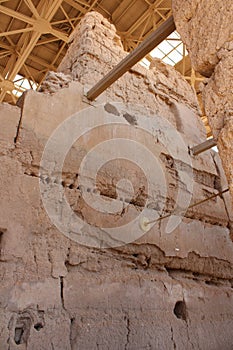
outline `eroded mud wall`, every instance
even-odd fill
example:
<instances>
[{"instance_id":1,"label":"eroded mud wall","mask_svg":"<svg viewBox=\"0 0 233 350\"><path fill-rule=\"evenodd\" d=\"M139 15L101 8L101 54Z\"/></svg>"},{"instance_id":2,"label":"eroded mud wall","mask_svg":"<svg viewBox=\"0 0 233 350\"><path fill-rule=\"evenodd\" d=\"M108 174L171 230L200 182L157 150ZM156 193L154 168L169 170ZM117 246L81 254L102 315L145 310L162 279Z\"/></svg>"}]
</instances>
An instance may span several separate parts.
<instances>
[{"instance_id":1,"label":"eroded mud wall","mask_svg":"<svg viewBox=\"0 0 233 350\"><path fill-rule=\"evenodd\" d=\"M203 84L202 93L205 110L213 135L217 141L219 152L228 181L231 193L233 198L233 92L233 25L232 18L233 8L233 4L231 0L223 2L219 0L214 1L208 0L203 1L199 0L191 1L173 0L173 11L176 25L178 31L181 35L182 39L187 46L194 69L209 78Z\"/></svg>"},{"instance_id":2,"label":"eroded mud wall","mask_svg":"<svg viewBox=\"0 0 233 350\"><path fill-rule=\"evenodd\" d=\"M1 349L62 349L232 349L233 303L233 250L229 227L233 216L228 193L185 211L181 222L170 234L166 230L169 218L154 223L148 232L142 231L138 217L146 209L145 215L165 215L173 212L179 190L185 200L189 199L194 203L219 192L227 186L218 154L211 150L191 159L191 167L188 161L188 147L205 140L205 130L199 118L196 97L191 88L175 70L155 60L150 71L137 65L91 105L85 98L85 91L119 60L125 55L113 27L98 14L92 13L87 15L74 35L68 55L61 64L60 73L50 73L40 92L28 91L21 101L21 108L2 104L0 110L1 175L0 190L0 247L1 251L0 338ZM55 161L47 177L42 177L41 158L48 140L57 128L72 116L77 115L74 126L78 130L84 125L85 131L69 150L63 168L62 181L58 181ZM67 219L59 208L51 218L45 210L39 180L58 191L62 188L72 210L83 223L75 236L70 228L70 238L61 233L54 224L53 219ZM137 140L136 158L105 162L96 174L92 169L99 158L108 153L125 152L122 141L115 148L107 147L87 166L88 172L80 179L82 159L91 152L94 145L119 136L121 140ZM133 160L142 159L146 148L148 155L157 159L166 183L166 193L161 195L160 180L152 162L140 168ZM134 220L136 225L127 233L132 235L131 243L123 244L127 236L121 237L121 226ZM120 209L113 214L101 212L101 200L116 204ZM102 123L100 129L87 129L98 115L100 120L115 121L114 127ZM106 233L109 226L118 228L120 244ZM131 181L134 190L132 195L124 183L118 183L121 176ZM168 141L175 131L183 142L176 144ZM60 141L65 145L71 134ZM61 150L55 147L54 156ZM134 232L140 233L134 241ZM178 148L172 157L173 148ZM89 206L84 202L89 197Z\"/></svg>"}]
</instances>

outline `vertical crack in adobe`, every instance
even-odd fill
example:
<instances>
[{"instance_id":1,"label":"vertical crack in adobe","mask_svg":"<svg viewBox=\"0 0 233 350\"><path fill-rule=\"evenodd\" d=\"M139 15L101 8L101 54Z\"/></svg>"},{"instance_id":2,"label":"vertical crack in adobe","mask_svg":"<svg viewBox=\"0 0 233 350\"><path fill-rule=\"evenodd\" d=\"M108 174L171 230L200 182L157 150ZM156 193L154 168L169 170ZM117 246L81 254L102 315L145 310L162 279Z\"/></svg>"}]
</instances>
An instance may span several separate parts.
<instances>
[{"instance_id":1,"label":"vertical crack in adobe","mask_svg":"<svg viewBox=\"0 0 233 350\"><path fill-rule=\"evenodd\" d=\"M63 309L65 309L64 302L64 279L61 275L60 280L60 293L61 301Z\"/></svg>"},{"instance_id":2,"label":"vertical crack in adobe","mask_svg":"<svg viewBox=\"0 0 233 350\"><path fill-rule=\"evenodd\" d=\"M127 315L125 315L126 325L127 330L126 339L125 350L129 349L129 345L130 341L129 339L130 333L130 325L129 316Z\"/></svg>"},{"instance_id":3,"label":"vertical crack in adobe","mask_svg":"<svg viewBox=\"0 0 233 350\"><path fill-rule=\"evenodd\" d=\"M207 342L225 349L232 340L232 325L227 321L233 314L231 308L233 293L232 281L233 270L232 261L233 247L228 238L226 205L231 218L228 196L189 211L179 226L168 236L165 232L167 221L160 220L149 230L141 230L139 219L143 216L166 215L174 210L180 185L180 201L192 195L195 204L225 185L217 172L212 152L193 159L193 166L188 162L187 143L193 145L205 139L205 131L199 116L198 106L192 87L176 70L155 59L149 71L138 63L95 102L86 101L86 87L97 81L126 54L117 43L118 38L114 26L98 13L89 12L72 38L74 45L62 62L63 68L71 76L53 72L44 84L44 92L25 93L26 101L21 100L21 110L3 109L4 128L1 129L2 167L1 195L3 199L1 221L0 225L7 228L6 234L0 229L0 242L2 266L1 274L3 290L3 308L1 337L7 349L33 347L40 348L46 343L50 350L77 349L162 349L166 347L177 350L198 349ZM47 203L56 200L48 214L37 180L40 174L41 155L55 130L74 114L85 121L64 130L68 135L61 133L57 143L51 142L55 152L45 160L44 174L48 173L44 180L52 192L43 192ZM75 134L76 125L81 134L68 152L61 171L57 172L62 150ZM197 338L196 326L198 322L208 331L209 340L202 331ZM63 207L64 198L72 209L71 220L67 217L68 211ZM61 222L71 235L61 234L57 220ZM215 160L222 176L222 166L216 153ZM81 217L84 223L79 226L75 221ZM180 133L180 140L176 138L173 130ZM61 183L57 181L61 172ZM62 185L62 193L57 193ZM190 180L194 185L191 191ZM220 324L224 324L224 333Z\"/></svg>"},{"instance_id":4,"label":"vertical crack in adobe","mask_svg":"<svg viewBox=\"0 0 233 350\"><path fill-rule=\"evenodd\" d=\"M19 121L17 127L16 134L14 138L14 144L16 144L18 139L19 135L20 128L22 123L23 111L24 98L26 97L23 96L19 99L22 101L20 105L20 116Z\"/></svg>"},{"instance_id":5,"label":"vertical crack in adobe","mask_svg":"<svg viewBox=\"0 0 233 350\"><path fill-rule=\"evenodd\" d=\"M195 347L190 338L189 329L190 328L191 328L190 324L191 324L190 320L187 320L186 323L187 336L189 344L193 347L191 348L195 350Z\"/></svg>"},{"instance_id":6,"label":"vertical crack in adobe","mask_svg":"<svg viewBox=\"0 0 233 350\"><path fill-rule=\"evenodd\" d=\"M173 328L171 325L171 339L173 344L174 350L177 348L176 345L174 338Z\"/></svg>"}]
</instances>

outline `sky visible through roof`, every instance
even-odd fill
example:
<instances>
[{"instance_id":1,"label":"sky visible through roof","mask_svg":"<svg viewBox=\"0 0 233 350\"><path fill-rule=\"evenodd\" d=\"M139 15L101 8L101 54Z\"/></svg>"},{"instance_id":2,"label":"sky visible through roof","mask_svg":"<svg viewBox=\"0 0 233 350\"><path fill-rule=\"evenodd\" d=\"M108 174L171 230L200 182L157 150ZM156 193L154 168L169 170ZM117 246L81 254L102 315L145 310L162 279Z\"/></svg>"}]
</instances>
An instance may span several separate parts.
<instances>
[{"instance_id":1,"label":"sky visible through roof","mask_svg":"<svg viewBox=\"0 0 233 350\"><path fill-rule=\"evenodd\" d=\"M176 65L178 62L182 60L184 55L186 56L188 53L186 49L185 50L184 45L182 42L179 34L175 31L172 34L149 53L152 58L158 58L162 60L163 62L172 66ZM149 60L145 58L141 61L141 62L143 66L147 67L148 68L150 64Z\"/></svg>"},{"instance_id":2,"label":"sky visible through roof","mask_svg":"<svg viewBox=\"0 0 233 350\"><path fill-rule=\"evenodd\" d=\"M188 54L184 46L178 33L175 30L168 38L161 43L154 49L150 53L151 58L159 58L165 63L173 66L183 59L183 55L187 55ZM13 92L16 97L21 96L23 92L29 89L33 89L36 90L38 85L31 80L27 79L20 75L17 75L14 80L15 85L17 88ZM149 68L150 63L147 58L143 58L141 63L144 67Z\"/></svg>"}]
</instances>

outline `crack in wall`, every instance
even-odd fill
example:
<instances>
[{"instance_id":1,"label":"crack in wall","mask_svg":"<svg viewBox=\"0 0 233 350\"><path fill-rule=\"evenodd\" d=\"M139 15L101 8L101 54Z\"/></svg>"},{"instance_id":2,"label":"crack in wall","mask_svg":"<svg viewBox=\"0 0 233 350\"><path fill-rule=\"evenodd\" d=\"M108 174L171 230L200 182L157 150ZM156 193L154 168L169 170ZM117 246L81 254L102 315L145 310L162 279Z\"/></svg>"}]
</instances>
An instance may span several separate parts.
<instances>
[{"instance_id":1,"label":"crack in wall","mask_svg":"<svg viewBox=\"0 0 233 350\"><path fill-rule=\"evenodd\" d=\"M196 349L193 343L190 338L189 330L191 323L192 322L188 319L186 322L186 328L188 341L190 345L191 345L193 350L197 350Z\"/></svg>"},{"instance_id":2,"label":"crack in wall","mask_svg":"<svg viewBox=\"0 0 233 350\"><path fill-rule=\"evenodd\" d=\"M143 276L151 274L157 276L154 273L155 269L159 270L163 270L164 274L160 277L172 282L172 286L175 286L175 281L171 281L171 280L166 274L165 267L167 270L167 272L170 277L178 279L177 277L186 277L186 283L189 283L188 279L192 280L192 279L197 281L197 283L201 281L211 286L207 288L210 289L212 285L219 286L217 287L224 286L225 281L227 283L231 281L228 279L223 279L219 277L225 274L229 277L233 275L232 272L232 266L228 261L211 257L203 257L193 252L189 253L187 257L183 258L171 256L166 256L166 253L156 246L153 248L148 244L137 247L135 245L130 245L125 248L125 254L121 253L120 249L115 251L116 254L108 254L107 264L103 259L101 262L100 252L98 256L98 263L93 263L93 267L87 266L91 259L90 256L90 250L86 250L84 254L86 261L84 262L79 262L77 271L72 271L68 271L68 276L66 280L61 276L62 272L57 273L56 278L57 278L56 283L56 287L51 286L51 288L55 288L56 292L56 297L60 291L60 299L58 298L58 304L56 298L55 310L57 304L60 306L59 300L61 300L61 303L63 310L61 310L62 314L66 313L66 320L68 323L70 319L70 329L68 329L68 335L70 339L71 347L73 350L76 346L79 346L79 339L81 331L80 330L81 327L85 328L86 324L87 316L87 312L90 307L91 318L95 317L93 310L96 305L96 298L98 302L99 311L97 311L97 316L95 320L98 319L101 325L102 321L100 317L102 309L99 303L101 301L101 297L99 293L99 295L91 294L91 296L94 300L93 305L88 299L88 295L85 295L83 300L81 295L76 296L79 298L80 305L78 311L74 310L76 305L74 301L70 295L70 291L65 294L67 285L67 290L77 283L78 287L80 286L80 277L79 272L82 276L83 280L84 290L87 285L88 288L88 282L89 282L88 278L96 278L96 281L100 282L100 289L103 285L103 294L106 290L104 292L105 284L101 285L102 282L101 277L101 268L104 276L104 269L105 265L104 264L108 265L108 269L111 270L110 278L114 275L114 283L117 282L122 288L126 286L127 289L128 285L124 282L133 275L138 276L139 283L138 281L139 288L143 288L139 291L143 293L145 287L149 289L151 284L148 286L144 284ZM126 313L125 320L126 325L124 325L124 320L120 319L123 321L123 325L122 331L123 339L119 339L120 346L124 346L128 350L131 346L136 331L134 327L133 329L134 323L134 319L135 315L142 315L142 319L148 317L142 314L142 311L146 311L146 307L144 310L144 303L142 307L140 304L140 310L141 314L138 311L136 307L134 312L130 311L130 315ZM160 83L160 89L157 90L155 83L153 86L153 79L150 79L150 75L148 73L148 77L144 77L142 74L143 80L148 79L148 83L151 84L150 88L155 94L159 94L162 99L168 104L171 103L171 96L174 95L172 91L167 91L166 86L162 86L158 79L158 87ZM194 177L197 183L203 184L203 185L211 187L212 186L217 185L217 180L215 176L211 174L197 171L197 175L194 170ZM15 270L17 270L14 276L15 280L14 289L17 284L20 278L20 283L25 281L24 280L21 275L22 267L26 267L25 269L30 279L31 277L31 271L29 265L31 263L30 258L30 254L25 250L25 257L28 253L27 259L27 263L23 261L22 266L15 266ZM82 255L82 251L80 246L74 245L73 248L75 247L75 253L68 250L69 253L62 255L61 261L63 257L64 258L63 262L69 266L69 260L80 261L82 258L79 257L80 250ZM171 179L177 180L176 178L177 174L176 171L167 169L168 167L172 168L174 161L165 154L166 161L168 166L167 166L166 170L169 175ZM39 174L39 167L35 170L32 165L30 170L30 165L26 164L26 159L25 163L21 161L24 167L28 167L27 171L29 172L24 175L35 177L39 177L37 170ZM193 333L192 334L195 325L191 325L191 321L186 322L187 328L188 338L191 343L190 334L194 342L199 341L194 338ZM111 198L111 194L113 196L114 192L111 187L111 183L106 185L106 187L104 183L100 185L104 188L104 193L106 193L106 197ZM127 92L130 99L132 82L133 81L126 81L126 83L123 90L127 98ZM22 120L22 115L23 107L21 107L21 113L19 123L17 127L17 131L14 140L16 144L18 141ZM36 147L32 149L36 152L34 154L31 150L27 155L26 153L22 156L28 156L30 152L32 163L36 162L37 156L37 151L35 151ZM72 313L78 317L78 320L81 319L80 324L77 320L77 327L73 325L75 318L70 318L70 315L68 315L70 308ZM71 189L75 189L77 177L79 175L75 174L74 177L73 182L67 186L62 186ZM40 283L43 284L43 278L49 280L51 277L49 268L48 276L46 270L44 276L41 272ZM175 335L174 329L171 326L171 338L173 346L175 350L177 346L176 344L174 335ZM62 243L61 244L59 245L54 244L53 248L57 253L61 252L64 253L64 247L61 248ZM64 344L55 345L55 334L54 337L54 343L49 339L47 340L50 345L54 350L56 346L57 347L64 347ZM143 204L141 207L144 207L144 202L138 198L130 203L136 207L137 204ZM22 339L22 335L20 327L19 328L16 333L16 339L19 343ZM42 259L40 260L41 256L39 254L37 262L37 257L34 253L35 256L31 255L32 259L34 258L34 262L37 266ZM124 306L121 305L124 313L130 309L131 305L124 304ZM138 121L131 118L133 117L127 114L127 120L133 124L134 124ZM111 326L109 329L109 336L108 334L109 339L105 339L107 343L111 344ZM62 262L58 259L60 261L54 260L49 258L49 262L55 266L57 262L58 263ZM181 129L182 127L182 120L178 120L176 123L177 127ZM123 271L114 270L116 265L114 259L119 261L119 270ZM166 296L164 296L164 301L169 300L170 296L169 292L167 290ZM169 335L169 323L167 329L164 326L164 331L166 330L165 336ZM36 331L40 329L41 325L38 323L34 325ZM85 313L83 317L86 317L84 322L80 316L80 314L84 310ZM178 100L180 95L182 104L185 99L182 95L177 94L177 98ZM188 170L186 165L180 163L180 168ZM204 281L200 280L206 276L204 273L209 274L209 278ZM72 343L72 328L74 332L74 337L77 336L77 338ZM48 238L47 247L51 248L52 243ZM101 345L95 341L96 343L93 347L101 348ZM88 300L87 306L82 306L82 301L85 301ZM114 294L116 290L116 295L118 298L118 292L114 284ZM138 269L138 272L130 271L131 268ZM92 332L91 327L83 331ZM52 318L51 314L49 314L50 310L46 310L47 316L49 315ZM173 181L172 185L176 186L178 182ZM40 230L42 231L44 227L41 222ZM147 341L150 341L150 336L149 338L147 333L144 337L148 337ZM163 294L163 290L159 289L158 290L159 293ZM27 129L22 128L22 131L27 133ZM67 309L64 313L65 305L65 300L66 302ZM75 63L77 62L77 66L81 65L77 59ZM178 78L176 81L176 85L180 84ZM69 341L66 340L66 346L69 346ZM138 91L141 89L136 88L137 92L136 97L138 96ZM179 273L179 276L172 274L175 272ZM87 333L84 335L91 338L91 333L88 336ZM198 214L193 214L196 220ZM133 263L127 265L127 260ZM152 297L153 295L154 291L150 289ZM111 316L111 322L114 316L114 312ZM105 273L106 281L109 276ZM161 228L161 221L159 221L159 228ZM197 286L199 290L204 286ZM108 44L104 46L109 50ZM28 142L27 136L26 134L25 141ZM169 198L171 205L173 199ZM89 74L92 75L93 73L93 79L95 79L93 72ZM221 215L219 219L217 216L216 221L221 219ZM85 36L88 32L88 30L85 30ZM100 43L103 47L103 43L100 39ZM151 306L151 298L148 305ZM88 72L89 68L87 65L86 69ZM89 191L90 188L85 189L85 191ZM186 189L183 183L182 188ZM124 207L121 213L123 216ZM34 147L31 142L30 147ZM35 161L33 158L33 153L35 156ZM121 271L122 275L117 275ZM164 284L164 289L168 290ZM130 77L128 72L126 76ZM126 266L130 267L127 269L124 267ZM176 283L182 286L182 283ZM140 347L140 338L138 346ZM74 267L70 264L71 269ZM168 338L169 344L171 339ZM100 76L102 73L100 68L100 70ZM192 277L192 269L194 272ZM39 290L43 290L43 286ZM21 294L19 303L20 304L21 299ZM190 333L189 332L189 327L191 328ZM62 338L59 333L60 340ZM187 337L185 337L185 341L187 341ZM29 182L36 182L34 181L26 181ZM74 253L74 256L69 256ZM107 300L110 301L110 307L111 305L111 300ZM21 307L17 304L16 302L16 306ZM126 334L126 342L125 339L125 332ZM24 124L27 125L26 120ZM35 240L36 244L39 242ZM152 271L145 271L149 269ZM106 70L106 64L104 68ZM20 158L24 160L24 157ZM41 206L40 208L37 210L41 210ZM126 252L128 248L129 252ZM222 254L217 256L223 256ZM78 271L79 268L82 271ZM78 272L76 276L75 272ZM129 283L131 285L131 279ZM107 290L108 286L107 284L106 288ZM93 289L95 293L95 288L93 288ZM137 305L137 299L135 303ZM155 305L158 300L155 301ZM91 64L93 65L93 60ZM65 101L68 103L70 101ZM27 126L22 126L27 128ZM157 200L159 198L154 198ZM123 274L126 272L125 276ZM154 284L155 281L152 280ZM223 284L218 284L221 282ZM18 290L16 288L16 293ZM21 293L21 288L19 291ZM183 322L179 320L178 322ZM94 329L96 326L94 324ZM131 344L129 343L131 339ZM17 149L18 145L15 148ZM46 179L49 181L49 178ZM34 223L34 220L31 221ZM58 240L61 238L61 243L62 239L61 237ZM231 261L229 257L228 255L229 260ZM212 277L214 276L215 280ZM126 91L128 88L128 92ZM46 256L45 258L44 260L46 260ZM75 289L74 295L76 291ZM193 349L194 347L192 343ZM35 139L37 140L40 138ZM161 231L160 236L161 238ZM95 49L95 47L92 48ZM21 136L20 139L21 142ZM17 152L14 153L17 154ZM82 191L79 192L82 193ZM48 234L48 232L45 233ZM232 285L232 279L231 282ZM42 296L43 299L43 293ZM103 321L106 322L106 320ZM214 327L211 328L214 329ZM178 329L177 332L178 335ZM101 40L101 35L100 38ZM58 84L59 86L59 81ZM155 103L155 98L154 101ZM112 106L111 109L112 111ZM156 111L156 106L155 109ZM223 210L224 212L224 207ZM191 232L194 233L196 232ZM27 293L26 296L27 298ZM192 294L191 297L192 299ZM109 308L109 303L108 306ZM70 335L69 333L70 330ZM70 276L69 273L70 272ZM134 287L135 288L135 284Z\"/></svg>"},{"instance_id":3,"label":"crack in wall","mask_svg":"<svg viewBox=\"0 0 233 350\"><path fill-rule=\"evenodd\" d=\"M60 277L60 292L61 302L63 309L65 309L64 294L64 277Z\"/></svg>"},{"instance_id":4,"label":"crack in wall","mask_svg":"<svg viewBox=\"0 0 233 350\"><path fill-rule=\"evenodd\" d=\"M177 348L176 343L174 337L173 328L171 325L171 338L173 345L173 349L176 350Z\"/></svg>"},{"instance_id":5,"label":"crack in wall","mask_svg":"<svg viewBox=\"0 0 233 350\"><path fill-rule=\"evenodd\" d=\"M14 138L14 144L16 144L18 140L19 135L22 122L23 114L23 108L24 110L23 106L24 104L25 92L20 98L17 103L17 104L20 109L20 116L19 121L17 127L16 134Z\"/></svg>"},{"instance_id":6,"label":"crack in wall","mask_svg":"<svg viewBox=\"0 0 233 350\"><path fill-rule=\"evenodd\" d=\"M125 350L128 350L129 349L130 341L130 323L129 316L127 313L125 316L126 324L127 334L126 332L126 337Z\"/></svg>"}]
</instances>

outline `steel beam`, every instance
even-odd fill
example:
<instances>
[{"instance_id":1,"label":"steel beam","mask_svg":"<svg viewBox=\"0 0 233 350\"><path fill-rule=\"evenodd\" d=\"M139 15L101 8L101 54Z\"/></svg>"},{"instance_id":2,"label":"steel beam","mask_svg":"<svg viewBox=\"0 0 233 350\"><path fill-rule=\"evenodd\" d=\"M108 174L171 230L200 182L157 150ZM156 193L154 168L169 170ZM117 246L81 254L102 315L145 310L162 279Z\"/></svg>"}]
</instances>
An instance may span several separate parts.
<instances>
[{"instance_id":1,"label":"steel beam","mask_svg":"<svg viewBox=\"0 0 233 350\"><path fill-rule=\"evenodd\" d=\"M38 63L44 67L49 68L54 70L57 68L50 63L45 60L44 59L32 54L31 54L27 57L34 62ZM9 50L10 54L17 53L18 56L21 56L20 52L18 52L14 46L10 47L10 46L0 41L0 48L5 48L3 49ZM58 39L53 39L56 40Z\"/></svg>"},{"instance_id":2,"label":"steel beam","mask_svg":"<svg viewBox=\"0 0 233 350\"><path fill-rule=\"evenodd\" d=\"M7 7L0 5L0 12L5 14L9 16L17 19L26 23L33 25L35 21L34 19L19 12L13 10Z\"/></svg>"},{"instance_id":3,"label":"steel beam","mask_svg":"<svg viewBox=\"0 0 233 350\"><path fill-rule=\"evenodd\" d=\"M138 29L138 28L148 17L149 16L154 14L154 8L155 8L160 5L163 0L157 0L156 3L152 4L151 5L139 18L129 29L125 34L128 35L132 34L134 31Z\"/></svg>"},{"instance_id":4,"label":"steel beam","mask_svg":"<svg viewBox=\"0 0 233 350\"><path fill-rule=\"evenodd\" d=\"M84 14L87 12L87 9L85 9L76 2L77 1L71 0L65 0L66 3L73 7L77 10Z\"/></svg>"},{"instance_id":5,"label":"steel beam","mask_svg":"<svg viewBox=\"0 0 233 350\"><path fill-rule=\"evenodd\" d=\"M39 19L40 17L40 16L33 2L31 1L33 0L24 0L24 1L32 13L35 17L35 18Z\"/></svg>"},{"instance_id":6,"label":"steel beam","mask_svg":"<svg viewBox=\"0 0 233 350\"><path fill-rule=\"evenodd\" d=\"M211 139L210 139L202 143L195 146L190 149L192 155L197 155L217 145L217 143L213 138Z\"/></svg>"},{"instance_id":7,"label":"steel beam","mask_svg":"<svg viewBox=\"0 0 233 350\"><path fill-rule=\"evenodd\" d=\"M41 33L37 32L33 32L33 33L28 43L28 44L22 52L20 57L18 57L17 61L9 75L8 80L13 80L31 53L31 52L35 46L39 39L41 35ZM62 0L58 0L53 2L51 6L47 8L47 11L44 17L44 20L50 22L54 15L54 14L58 9L61 4ZM34 18L31 20L35 22ZM0 5L0 11L3 6L1 7Z\"/></svg>"},{"instance_id":8,"label":"steel beam","mask_svg":"<svg viewBox=\"0 0 233 350\"><path fill-rule=\"evenodd\" d=\"M87 97L89 100L93 100L97 97L132 67L148 54L152 50L171 34L175 29L175 25L174 21L173 16L171 16L133 51L129 54L118 64L104 77L92 88L87 92Z\"/></svg>"},{"instance_id":9,"label":"steel beam","mask_svg":"<svg viewBox=\"0 0 233 350\"><path fill-rule=\"evenodd\" d=\"M134 6L137 0L134 0L129 3L125 8L126 3L128 3L128 1L126 0L122 0L124 1L121 1L115 10L112 14L111 17L113 21L113 22L116 26L117 24L125 13L129 10L130 7Z\"/></svg>"},{"instance_id":10,"label":"steel beam","mask_svg":"<svg viewBox=\"0 0 233 350\"><path fill-rule=\"evenodd\" d=\"M33 29L33 27L28 27L26 28L18 29L6 32L4 32L0 33L0 37L12 35L19 34L26 32L32 31Z\"/></svg>"}]
</instances>

